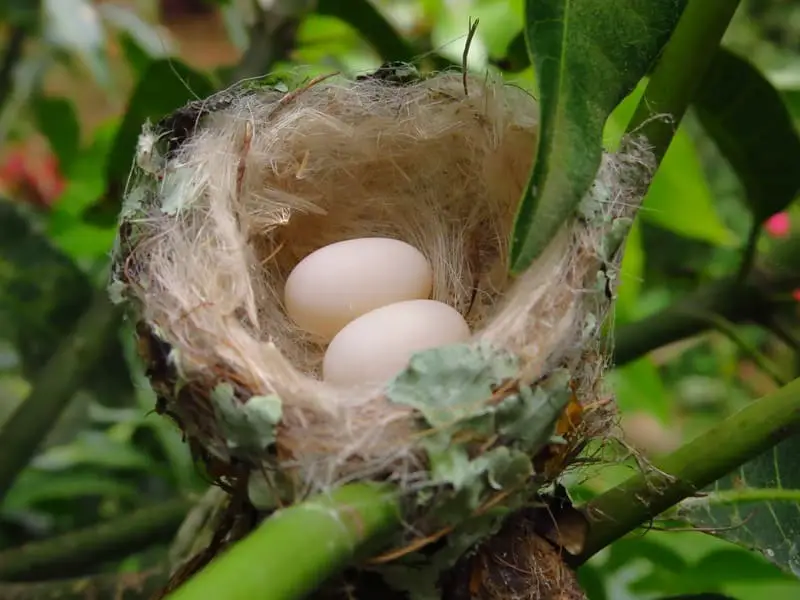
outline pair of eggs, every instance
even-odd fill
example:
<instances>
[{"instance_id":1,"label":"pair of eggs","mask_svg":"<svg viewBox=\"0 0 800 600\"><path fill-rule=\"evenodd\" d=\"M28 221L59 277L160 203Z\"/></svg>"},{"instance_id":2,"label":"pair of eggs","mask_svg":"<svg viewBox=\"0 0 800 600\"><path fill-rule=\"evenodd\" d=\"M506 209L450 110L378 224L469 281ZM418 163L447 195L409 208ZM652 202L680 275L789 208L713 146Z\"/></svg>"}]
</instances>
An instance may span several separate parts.
<instances>
[{"instance_id":1,"label":"pair of eggs","mask_svg":"<svg viewBox=\"0 0 800 600\"><path fill-rule=\"evenodd\" d=\"M433 283L433 274L430 264L421 252L405 242L388 238L360 238L331 244L312 253L299 262L287 279L284 293L285 307L290 318L301 328L329 342L323 361L322 372L324 380L335 384L351 385L384 381L401 371L414 353L427 349L468 340L470 336L470 329L461 314L449 305L429 299Z\"/></svg>"}]
</instances>

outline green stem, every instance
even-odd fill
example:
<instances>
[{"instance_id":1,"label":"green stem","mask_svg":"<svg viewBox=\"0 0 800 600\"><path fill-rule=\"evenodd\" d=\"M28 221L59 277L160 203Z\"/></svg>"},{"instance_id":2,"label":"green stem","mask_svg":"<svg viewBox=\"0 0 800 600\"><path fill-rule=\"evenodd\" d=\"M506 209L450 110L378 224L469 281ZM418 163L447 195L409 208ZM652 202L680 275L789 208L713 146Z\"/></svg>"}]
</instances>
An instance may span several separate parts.
<instances>
[{"instance_id":1,"label":"green stem","mask_svg":"<svg viewBox=\"0 0 800 600\"><path fill-rule=\"evenodd\" d=\"M701 333L709 328L710 324L701 314L716 314L731 322L742 322L771 311L770 294L763 284L753 283L739 283L734 278L730 278L711 283L701 288L660 312L630 324L624 325L615 331L614 365L620 366L637 359L656 349L682 339Z\"/></svg>"},{"instance_id":2,"label":"green stem","mask_svg":"<svg viewBox=\"0 0 800 600\"><path fill-rule=\"evenodd\" d=\"M717 505L732 505L757 502L769 502L782 501L800 503L800 490L776 488L749 488L738 490L728 490L713 492L701 497L685 499L681 506L687 508L696 506Z\"/></svg>"},{"instance_id":3,"label":"green stem","mask_svg":"<svg viewBox=\"0 0 800 600\"><path fill-rule=\"evenodd\" d=\"M761 320L761 324L795 352L800 354L800 338L797 337L797 326L786 322L780 316L776 314L767 315Z\"/></svg>"},{"instance_id":4,"label":"green stem","mask_svg":"<svg viewBox=\"0 0 800 600\"><path fill-rule=\"evenodd\" d=\"M10 489L20 471L27 465L45 436L49 431L82 383L85 375L101 360L119 324L120 311L108 302L106 290L97 291L93 303L77 324L73 332L58 348L54 354L41 370L29 395L0 430L0 499Z\"/></svg>"},{"instance_id":5,"label":"green stem","mask_svg":"<svg viewBox=\"0 0 800 600\"><path fill-rule=\"evenodd\" d=\"M709 325L716 329L731 340L742 352L746 356L750 358L753 362L779 386L785 385L787 381L783 376L777 365L740 335L733 323L719 316L712 313L707 313L703 314L698 312L698 316L708 321Z\"/></svg>"},{"instance_id":6,"label":"green stem","mask_svg":"<svg viewBox=\"0 0 800 600\"><path fill-rule=\"evenodd\" d=\"M591 523L585 549L575 560L577 564L582 564L597 552L686 498L691 496L748 461L768 450L780 441L797 434L800 427L800 377L776 392L754 402L655 464L655 469L649 469L632 477L587 503L584 510Z\"/></svg>"},{"instance_id":7,"label":"green stem","mask_svg":"<svg viewBox=\"0 0 800 600\"><path fill-rule=\"evenodd\" d=\"M26 544L0 553L0 581L20 581L68 577L84 572L87 568L120 559L159 543L171 540L191 506L190 501L183 499L175 499L153 507L144 508L127 515L81 530L48 540Z\"/></svg>"},{"instance_id":8,"label":"green stem","mask_svg":"<svg viewBox=\"0 0 800 600\"><path fill-rule=\"evenodd\" d=\"M672 36L651 75L647 87L628 127L628 132L636 131L646 137L651 144L658 163L663 158L677 128L711 64L721 40L741 0L689 0Z\"/></svg>"},{"instance_id":9,"label":"green stem","mask_svg":"<svg viewBox=\"0 0 800 600\"><path fill-rule=\"evenodd\" d=\"M205 600L209 598L224 598L228 600L250 600L254 598L267 598L271 600L299 600L316 589L319 584L342 568L369 543L399 526L400 514L396 496L390 488L366 484L353 484L342 488L329 495L322 495L301 504L276 512L255 530L169 596L168 600Z\"/></svg>"},{"instance_id":10,"label":"green stem","mask_svg":"<svg viewBox=\"0 0 800 600\"><path fill-rule=\"evenodd\" d=\"M32 583L6 584L0 582L0 597L4 600L42 600L46 599L63 600L87 600L102 599L127 600L145 600L165 584L169 574L161 568L139 573L119 573L105 574L82 578Z\"/></svg>"}]
</instances>

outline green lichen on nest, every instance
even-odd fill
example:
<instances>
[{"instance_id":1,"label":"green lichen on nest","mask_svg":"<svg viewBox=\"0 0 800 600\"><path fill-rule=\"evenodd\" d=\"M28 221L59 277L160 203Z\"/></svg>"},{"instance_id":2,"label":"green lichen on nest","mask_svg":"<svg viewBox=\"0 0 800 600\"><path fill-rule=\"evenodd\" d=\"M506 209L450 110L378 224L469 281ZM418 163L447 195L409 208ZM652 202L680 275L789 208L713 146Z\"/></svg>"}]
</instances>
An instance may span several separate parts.
<instances>
[{"instance_id":1,"label":"green lichen on nest","mask_svg":"<svg viewBox=\"0 0 800 600\"><path fill-rule=\"evenodd\" d=\"M233 451L241 450L257 455L264 453L276 440L275 429L282 417L282 403L277 395L253 396L243 403L235 398L234 388L230 383L224 382L215 386L211 393L211 400L229 447Z\"/></svg>"},{"instance_id":2,"label":"green lichen on nest","mask_svg":"<svg viewBox=\"0 0 800 600\"><path fill-rule=\"evenodd\" d=\"M540 488L548 482L534 469L534 458L546 445L560 441L555 436L555 425L571 397L569 371L557 370L534 386L520 386L515 380L519 370L516 357L483 344L449 346L418 353L411 359L409 367L388 384L386 394L391 401L411 406L418 412L419 446L427 458L428 482L408 504L417 524L429 532L445 529L450 531L434 554L414 552L378 569L390 585L409 593L414 600L437 599L436 587L440 574L453 566L468 549L495 533L508 513L531 502Z\"/></svg>"}]
</instances>

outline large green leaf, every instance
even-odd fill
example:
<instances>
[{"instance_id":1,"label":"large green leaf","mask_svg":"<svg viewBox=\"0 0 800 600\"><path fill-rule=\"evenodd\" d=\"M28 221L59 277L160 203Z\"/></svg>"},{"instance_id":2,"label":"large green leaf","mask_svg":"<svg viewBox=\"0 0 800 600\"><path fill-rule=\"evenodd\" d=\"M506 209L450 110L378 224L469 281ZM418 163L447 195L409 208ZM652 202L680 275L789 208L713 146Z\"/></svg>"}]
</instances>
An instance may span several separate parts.
<instances>
[{"instance_id":1,"label":"large green leaf","mask_svg":"<svg viewBox=\"0 0 800 600\"><path fill-rule=\"evenodd\" d=\"M91 297L91 286L88 280L67 257L59 252L38 232L16 206L7 201L0 200L0 336L12 341L21 355L23 370L27 376L33 376L51 354L60 337L68 333Z\"/></svg>"},{"instance_id":2,"label":"large green leaf","mask_svg":"<svg viewBox=\"0 0 800 600\"><path fill-rule=\"evenodd\" d=\"M53 152L57 157L62 171L68 171L72 162L79 148L80 140L80 125L72 103L64 97L37 96L32 102L32 107L36 123L40 131L47 139Z\"/></svg>"},{"instance_id":3,"label":"large green leaf","mask_svg":"<svg viewBox=\"0 0 800 600\"><path fill-rule=\"evenodd\" d=\"M702 496L685 501L679 508L679 512L695 525L713 528L716 535L745 547L759 551L769 560L800 577L800 463L797 459L800 454L800 436L795 435L717 482Z\"/></svg>"},{"instance_id":4,"label":"large green leaf","mask_svg":"<svg viewBox=\"0 0 800 600\"><path fill-rule=\"evenodd\" d=\"M115 139L108 162L108 182L125 181L132 164L137 140L144 122L148 119L153 121L157 120L191 100L204 98L212 94L215 90L213 83L203 74L174 59L160 59L152 62L145 71L130 98L126 112Z\"/></svg>"},{"instance_id":5,"label":"large green leaf","mask_svg":"<svg viewBox=\"0 0 800 600\"><path fill-rule=\"evenodd\" d=\"M685 0L526 0L526 38L538 78L541 107L541 128L536 162L519 211L512 241L511 266L514 273L524 269L547 245L563 222L573 211L591 185L601 160L602 135L606 119L621 100L632 91L666 43L685 6Z\"/></svg>"},{"instance_id":6,"label":"large green leaf","mask_svg":"<svg viewBox=\"0 0 800 600\"><path fill-rule=\"evenodd\" d=\"M713 196L692 139L682 126L677 131L648 190L640 215L647 222L671 231L679 235L722 246L731 245L735 240L734 235L722 222L716 208Z\"/></svg>"},{"instance_id":7,"label":"large green leaf","mask_svg":"<svg viewBox=\"0 0 800 600\"><path fill-rule=\"evenodd\" d=\"M14 204L0 198L0 337L9 340L15 347L21 358L22 371L26 377L33 378L54 352L60 340L72 330L91 299L93 291L91 282L68 258L51 244L47 239ZM117 394L124 393L129 385L126 367L119 347L110 348L103 363L96 368L93 383L96 390Z\"/></svg>"},{"instance_id":8,"label":"large green leaf","mask_svg":"<svg viewBox=\"0 0 800 600\"><path fill-rule=\"evenodd\" d=\"M645 356L638 360L618 368L611 374L611 378L615 392L617 404L623 414L641 411L651 414L663 422L669 422L672 411L672 403L657 367L650 357Z\"/></svg>"},{"instance_id":9,"label":"large green leaf","mask_svg":"<svg viewBox=\"0 0 800 600\"><path fill-rule=\"evenodd\" d=\"M1 508L3 512L30 509L40 504L48 502L90 498L122 498L135 501L140 493L132 482L111 478L101 471L89 471L67 470L57 473L29 469L23 472L15 485L2 500Z\"/></svg>"},{"instance_id":10,"label":"large green leaf","mask_svg":"<svg viewBox=\"0 0 800 600\"><path fill-rule=\"evenodd\" d=\"M744 185L747 201L756 221L760 223L789 205L800 193L800 137L794 127L791 116L780 94L758 70L746 60L722 48L717 54L694 101L694 106L703 124Z\"/></svg>"}]
</instances>

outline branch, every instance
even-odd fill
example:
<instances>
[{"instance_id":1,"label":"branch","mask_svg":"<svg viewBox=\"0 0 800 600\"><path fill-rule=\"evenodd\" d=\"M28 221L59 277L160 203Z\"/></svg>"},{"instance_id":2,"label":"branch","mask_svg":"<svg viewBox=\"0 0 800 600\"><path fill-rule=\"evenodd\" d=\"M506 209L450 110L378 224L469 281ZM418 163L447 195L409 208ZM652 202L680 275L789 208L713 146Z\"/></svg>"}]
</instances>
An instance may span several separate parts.
<instances>
[{"instance_id":1,"label":"branch","mask_svg":"<svg viewBox=\"0 0 800 600\"><path fill-rule=\"evenodd\" d=\"M49 431L82 383L87 373L91 371L102 358L118 327L120 311L109 302L106 291L102 289L97 291L92 305L76 324L73 333L61 343L55 353L40 371L29 395L0 430L0 497L4 496L13 484L18 474L29 462L42 440Z\"/></svg>"},{"instance_id":2,"label":"branch","mask_svg":"<svg viewBox=\"0 0 800 600\"><path fill-rule=\"evenodd\" d=\"M700 86L715 56L721 40L741 0L704 0L700 2L689 0L675 30L651 75L647 86L628 127L628 132L634 131L644 135L652 146L658 162L662 159L682 118Z\"/></svg>"},{"instance_id":3,"label":"branch","mask_svg":"<svg viewBox=\"0 0 800 600\"><path fill-rule=\"evenodd\" d=\"M666 309L642 320L622 326L615 333L614 365L620 366L637 359L658 348L701 333L710 328L711 324L705 315L713 314L733 323L762 320L767 315L774 313L775 303L771 298L774 294L793 290L800 282L800 277L794 275L769 282L760 277L755 277L746 282L740 282L734 277L707 284Z\"/></svg>"},{"instance_id":4,"label":"branch","mask_svg":"<svg viewBox=\"0 0 800 600\"><path fill-rule=\"evenodd\" d=\"M118 600L145 600L164 585L169 575L163 568L139 573L104 574L83 578L32 583L6 584L0 583L0 597L4 600L40 600L47 599L70 600L91 600L111 598Z\"/></svg>"},{"instance_id":5,"label":"branch","mask_svg":"<svg viewBox=\"0 0 800 600\"><path fill-rule=\"evenodd\" d=\"M249 600L253 598L268 598L272 600L297 600L314 591L318 585L347 565L354 555L364 551L365 546L377 540L400 525L400 514L396 496L389 487L366 484L354 484L343 487L329 495L323 495L275 513L245 538L233 546L170 595L170 600L203 600L215 598L230 600Z\"/></svg>"},{"instance_id":6,"label":"branch","mask_svg":"<svg viewBox=\"0 0 800 600\"><path fill-rule=\"evenodd\" d=\"M776 392L757 400L657 463L655 467L632 477L587 503L583 510L591 522L585 550L573 560L578 564L582 564L600 550L683 500L692 496L712 483L800 430L800 377Z\"/></svg>"},{"instance_id":7,"label":"branch","mask_svg":"<svg viewBox=\"0 0 800 600\"><path fill-rule=\"evenodd\" d=\"M169 541L178 529L192 504L186 499L175 499L153 507L144 508L124 516L52 539L23 545L0 553L0 580L15 581L50 579L57 577L67 577L83 572L90 567L120 559L159 543ZM0 593L1 598L7 597Z\"/></svg>"},{"instance_id":8,"label":"branch","mask_svg":"<svg viewBox=\"0 0 800 600\"><path fill-rule=\"evenodd\" d=\"M742 354L747 357L779 386L787 385L788 381L783 375L778 365L774 363L771 359L762 353L758 348L751 344L740 334L732 323L717 315L710 313L704 315L712 327L730 339L739 349Z\"/></svg>"}]
</instances>

